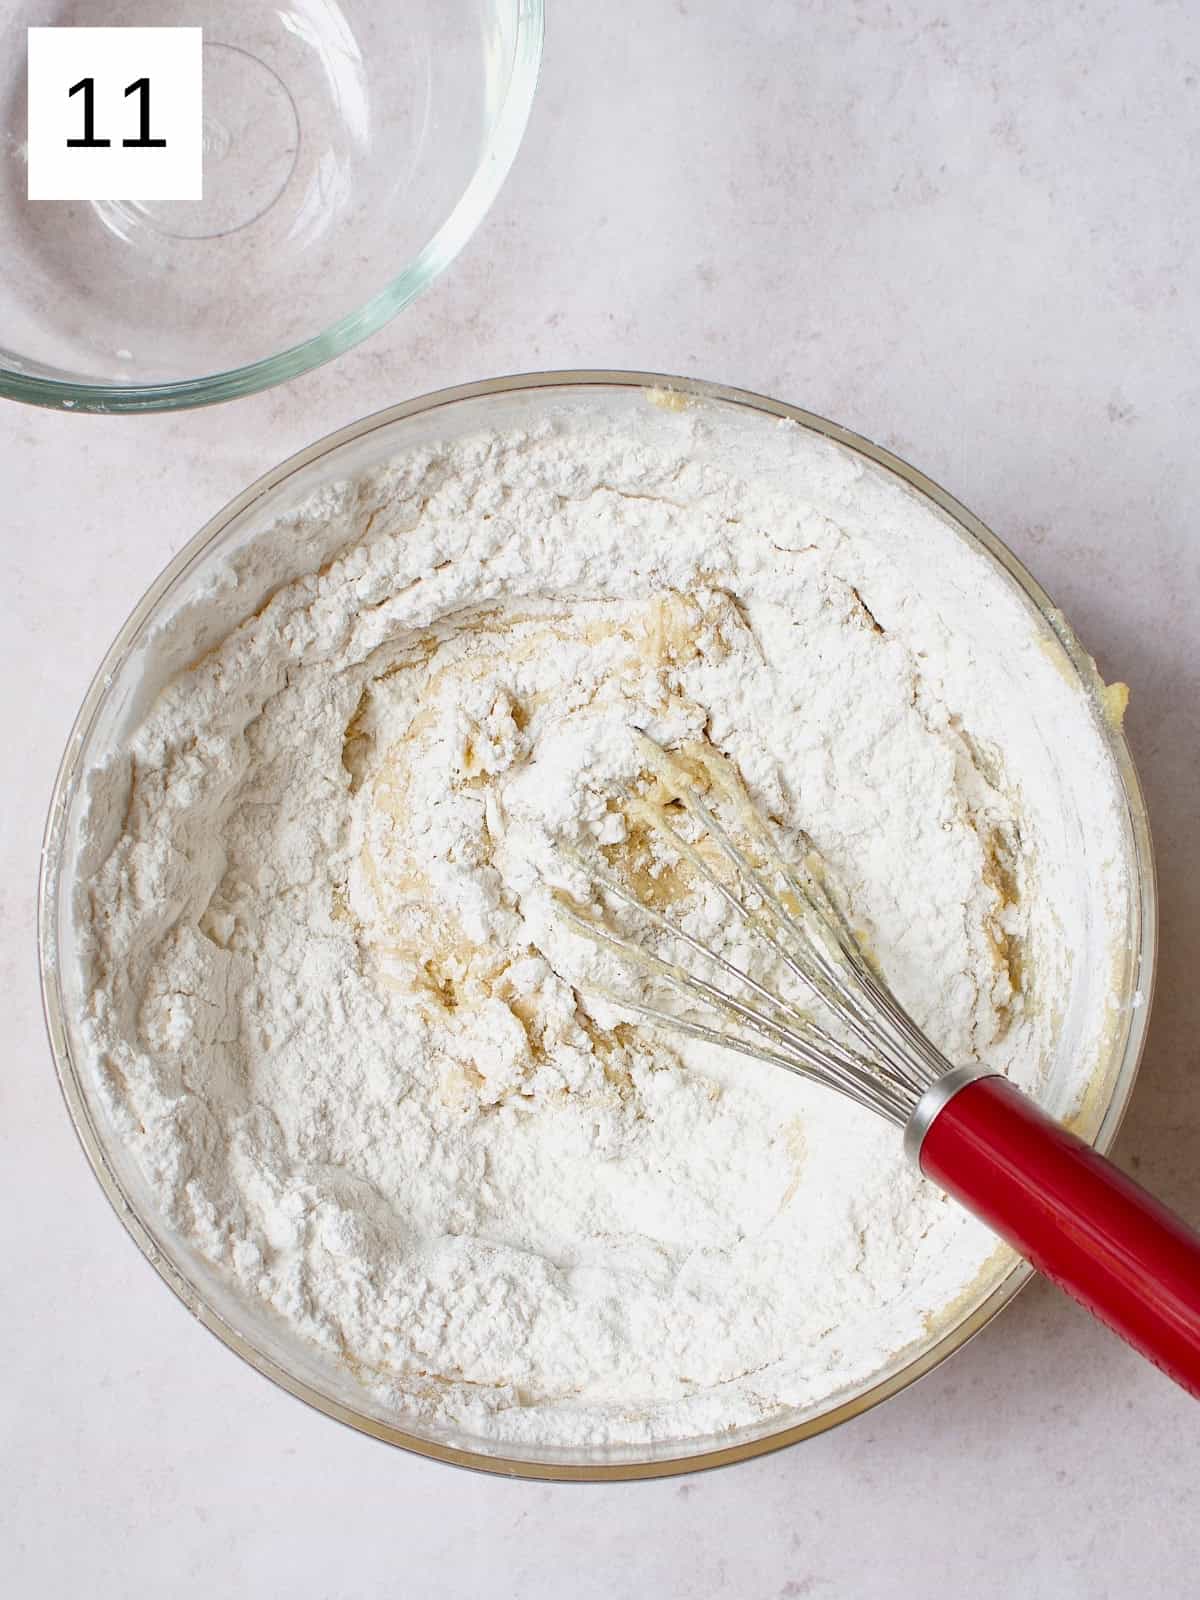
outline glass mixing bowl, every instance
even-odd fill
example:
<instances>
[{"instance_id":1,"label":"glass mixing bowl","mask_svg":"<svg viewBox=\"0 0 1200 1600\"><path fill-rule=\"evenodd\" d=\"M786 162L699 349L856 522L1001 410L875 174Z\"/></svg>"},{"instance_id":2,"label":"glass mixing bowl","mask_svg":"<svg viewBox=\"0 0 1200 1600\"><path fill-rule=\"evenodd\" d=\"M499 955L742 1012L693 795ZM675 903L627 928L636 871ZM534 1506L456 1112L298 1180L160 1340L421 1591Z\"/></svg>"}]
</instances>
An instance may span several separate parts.
<instances>
[{"instance_id":1,"label":"glass mixing bowl","mask_svg":"<svg viewBox=\"0 0 1200 1600\"><path fill-rule=\"evenodd\" d=\"M482 219L508 173L526 126L541 56L544 0L295 0L286 7L248 0L17 0L0 20L0 395L67 410L142 412L198 405L253 392L313 368L370 335L424 289L460 251ZM198 26L203 29L204 191L200 202L31 201L26 198L26 28L30 26Z\"/></svg>"},{"instance_id":2,"label":"glass mixing bowl","mask_svg":"<svg viewBox=\"0 0 1200 1600\"><path fill-rule=\"evenodd\" d=\"M817 1405L729 1435L646 1446L530 1450L507 1454L477 1438L388 1413L347 1371L268 1313L235 1295L219 1273L175 1236L161 1217L140 1171L112 1127L79 1050L80 985L70 907L81 863L79 827L89 769L141 718L158 685L146 671L148 639L202 587L212 596L211 575L249 541L272 539L274 556L228 594L229 614L213 624L217 635L258 607L286 573L289 559L311 569L313 551L297 555L291 513L323 486L352 478L410 451L485 429L530 427L548 415L635 414L648 429L666 425L680 405L697 409L710 439L719 432L732 442L787 418L856 452L929 501L994 568L1028 611L1031 628L1062 671L1092 696L1124 806L1122 821L1129 869L1124 934L1116 952L1089 948L1093 934L1081 934L1071 1001L1094 1007L1115 991L1105 1048L1080 1102L1075 1084L1048 1082L1043 1102L1102 1150L1112 1143L1131 1091L1146 1029L1154 968L1157 903L1145 803L1125 739L1101 713L1096 668L1045 593L1006 548L962 505L900 459L824 419L773 400L707 383L635 373L574 372L499 379L435 393L367 418L304 450L247 489L187 544L138 604L102 663L79 713L57 780L46 830L39 904L39 939L44 1000L54 1058L71 1116L98 1178L126 1227L160 1275L199 1319L252 1365L313 1406L370 1435L444 1461L514 1476L594 1480L656 1476L725 1464L803 1439L860 1413L903 1388L958 1348L1012 1298L1033 1270L1000 1247L974 1283L921 1339L866 1381ZM1073 1059L1070 1022L1058 1040L1061 1059ZM1052 752L1055 729L1040 730ZM204 646L191 631L188 649Z\"/></svg>"}]
</instances>

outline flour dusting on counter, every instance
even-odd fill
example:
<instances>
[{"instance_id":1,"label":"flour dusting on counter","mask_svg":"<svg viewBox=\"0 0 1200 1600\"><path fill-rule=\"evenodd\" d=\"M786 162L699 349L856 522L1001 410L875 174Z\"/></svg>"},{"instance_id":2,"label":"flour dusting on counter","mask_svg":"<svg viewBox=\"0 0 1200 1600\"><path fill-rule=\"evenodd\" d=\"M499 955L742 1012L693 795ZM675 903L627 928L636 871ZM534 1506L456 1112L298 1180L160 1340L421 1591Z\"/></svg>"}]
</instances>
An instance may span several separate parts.
<instances>
[{"instance_id":1,"label":"flour dusting on counter","mask_svg":"<svg viewBox=\"0 0 1200 1600\"><path fill-rule=\"evenodd\" d=\"M985 1269L995 1241L906 1166L896 1130L834 1096L742 1058L650 1030L588 994L608 960L555 913L564 845L588 852L655 902L688 914L697 889L664 865L614 797L646 780L634 726L673 748L702 738L729 757L786 850L811 833L895 992L949 1059L998 1066L1066 1113L1089 1084L1109 1021L1106 988L1074 956L1117 920L1125 873L1117 787L1095 707L1061 670L1023 597L929 503L855 456L790 424L722 463L704 416L659 410L651 442L632 426L561 421L434 444L313 500L286 533L229 557L151 644L165 682L91 781L75 910L84 966L82 1032L98 1090L171 1227L236 1287L350 1372L384 1412L511 1447L688 1440L785 1417L882 1372Z\"/></svg>"}]
</instances>

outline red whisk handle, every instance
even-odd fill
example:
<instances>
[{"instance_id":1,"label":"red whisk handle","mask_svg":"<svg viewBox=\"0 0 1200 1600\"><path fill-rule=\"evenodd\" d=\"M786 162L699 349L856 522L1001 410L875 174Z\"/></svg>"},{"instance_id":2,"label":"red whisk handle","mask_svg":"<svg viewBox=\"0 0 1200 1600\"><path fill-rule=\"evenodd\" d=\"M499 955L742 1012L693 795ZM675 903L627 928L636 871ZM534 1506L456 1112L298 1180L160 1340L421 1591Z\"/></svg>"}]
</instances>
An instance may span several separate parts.
<instances>
[{"instance_id":1,"label":"red whisk handle","mask_svg":"<svg viewBox=\"0 0 1200 1600\"><path fill-rule=\"evenodd\" d=\"M1200 1399L1200 1236L1101 1155L1048 1116L1003 1077L955 1073L929 1091L913 1118L906 1141L924 1173L985 1222L1035 1266L1189 1392Z\"/></svg>"}]
</instances>

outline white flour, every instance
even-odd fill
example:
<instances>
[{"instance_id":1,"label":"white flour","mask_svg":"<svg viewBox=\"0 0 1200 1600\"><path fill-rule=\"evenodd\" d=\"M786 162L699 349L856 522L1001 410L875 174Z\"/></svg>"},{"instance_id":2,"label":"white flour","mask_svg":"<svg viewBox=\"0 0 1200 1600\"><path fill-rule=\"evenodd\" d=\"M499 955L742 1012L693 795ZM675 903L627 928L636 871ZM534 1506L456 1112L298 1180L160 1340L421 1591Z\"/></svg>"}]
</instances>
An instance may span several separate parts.
<instances>
[{"instance_id":1,"label":"white flour","mask_svg":"<svg viewBox=\"0 0 1200 1600\"><path fill-rule=\"evenodd\" d=\"M329 550L248 617L285 542L242 556L155 644L173 677L93 784L78 916L88 990L84 1036L106 1104L172 1227L241 1288L353 1373L387 1413L516 1447L699 1437L809 1406L880 1371L986 1267L994 1241L906 1167L895 1129L777 1071L632 1025L575 987L610 966L554 914L546 880L563 878L561 844L604 853L649 894L673 895L611 798L641 771L632 724L671 744L703 735L730 754L785 842L803 824L830 862L897 993L951 1059L996 1063L1067 1110L1095 1066L1105 1024L1105 979L1080 978L1070 952L1095 946L1123 889L1116 795L1092 707L1066 679L1019 600L925 503L798 428L774 429L762 462L722 471L703 421L656 416L654 444L623 427L545 427L432 448L313 503L289 531L290 547ZM1065 1027L1070 1061L1052 1065Z\"/></svg>"}]
</instances>

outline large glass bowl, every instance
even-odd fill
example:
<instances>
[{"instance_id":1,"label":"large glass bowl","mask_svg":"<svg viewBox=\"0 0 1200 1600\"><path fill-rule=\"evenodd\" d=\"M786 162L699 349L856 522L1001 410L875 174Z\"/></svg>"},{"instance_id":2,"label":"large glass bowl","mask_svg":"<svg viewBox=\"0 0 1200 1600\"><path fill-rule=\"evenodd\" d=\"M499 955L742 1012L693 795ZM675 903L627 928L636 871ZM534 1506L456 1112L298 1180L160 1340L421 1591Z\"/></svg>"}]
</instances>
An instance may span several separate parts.
<instances>
[{"instance_id":1,"label":"large glass bowl","mask_svg":"<svg viewBox=\"0 0 1200 1600\"><path fill-rule=\"evenodd\" d=\"M445 1461L516 1476L595 1480L654 1476L730 1463L808 1437L854 1416L902 1389L958 1348L1014 1297L1032 1270L1001 1248L972 1286L926 1336L865 1383L815 1407L719 1438L646 1446L541 1450L505 1455L483 1441L390 1415L343 1369L265 1312L247 1305L164 1224L138 1168L112 1129L81 1061L76 1022L81 1007L69 907L74 878L84 775L141 715L154 688L142 671L142 648L149 636L235 551L275 527L277 549L287 561L287 515L323 485L355 476L411 450L490 427L519 428L547 415L623 407L653 417L682 404L696 408L712 430L773 427L783 417L828 437L899 478L909 491L926 497L991 563L1024 604L1045 648L1096 702L1096 725L1108 747L1124 809L1125 850L1130 866L1124 939L1118 939L1112 1019L1104 1051L1081 1100L1058 1087L1046 1104L1102 1150L1112 1143L1131 1091L1146 1029L1154 968L1157 899L1144 800L1125 739L1102 714L1096 668L1045 593L1006 548L966 509L923 475L889 453L819 417L773 400L703 382L623 372L574 372L499 379L435 393L369 417L304 450L245 490L186 545L138 604L102 663L79 713L57 780L46 830L39 904L40 955L46 1017L63 1092L83 1146L111 1203L153 1266L193 1313L254 1367L318 1409L375 1437ZM233 591L237 619L255 609L280 577L259 566L264 594ZM647 389L660 405L647 407Z\"/></svg>"},{"instance_id":2,"label":"large glass bowl","mask_svg":"<svg viewBox=\"0 0 1200 1600\"><path fill-rule=\"evenodd\" d=\"M544 0L297 0L287 7L246 0L15 0L0 19L0 395L67 410L138 412L193 406L255 392L319 365L374 332L426 287L460 251L482 219L509 171L528 120L541 54ZM201 201L29 201L26 196L26 28L30 26L197 26L203 29L204 189Z\"/></svg>"}]
</instances>

